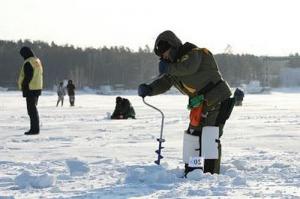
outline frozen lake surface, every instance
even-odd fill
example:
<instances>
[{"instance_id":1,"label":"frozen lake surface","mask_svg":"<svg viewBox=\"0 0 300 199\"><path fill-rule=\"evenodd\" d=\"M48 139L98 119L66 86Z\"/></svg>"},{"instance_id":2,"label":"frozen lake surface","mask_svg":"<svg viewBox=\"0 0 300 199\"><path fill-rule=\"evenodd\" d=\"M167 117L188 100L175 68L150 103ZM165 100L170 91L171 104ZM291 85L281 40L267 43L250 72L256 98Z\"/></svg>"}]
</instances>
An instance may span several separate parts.
<instances>
[{"instance_id":1,"label":"frozen lake surface","mask_svg":"<svg viewBox=\"0 0 300 199\"><path fill-rule=\"evenodd\" d=\"M300 93L292 90L282 90L266 95L246 95L243 107L235 107L230 119L226 124L222 138L223 152L221 170L221 175L204 174L196 171L192 173L188 179L179 178L183 173L182 150L182 143L183 133L188 124L187 96L178 95L164 95L145 98L152 104L162 109L165 113L164 144L162 166L156 166L153 162L157 157L154 151L159 147L156 139L159 135L161 115L143 104L141 98L133 95L123 96L131 100L137 115L137 120L107 120L107 113L113 111L115 104L115 96L110 96L90 94L81 94L76 96L76 106L70 108L66 97L64 107L55 107L57 98L56 94L52 92L46 92L40 97L38 107L41 124L41 134L36 136L26 136L22 134L28 130L29 120L26 111L25 100L19 92L0 92L0 198L185 198L217 197L226 198L300 198Z\"/></svg>"}]
</instances>

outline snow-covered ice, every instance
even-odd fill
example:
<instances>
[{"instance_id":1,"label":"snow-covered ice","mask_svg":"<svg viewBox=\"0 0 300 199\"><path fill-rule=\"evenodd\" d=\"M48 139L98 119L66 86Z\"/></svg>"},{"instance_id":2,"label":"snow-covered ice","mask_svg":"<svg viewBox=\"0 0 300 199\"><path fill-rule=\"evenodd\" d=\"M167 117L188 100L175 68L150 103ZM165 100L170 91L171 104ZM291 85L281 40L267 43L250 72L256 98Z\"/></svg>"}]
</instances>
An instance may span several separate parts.
<instances>
[{"instance_id":1,"label":"snow-covered ice","mask_svg":"<svg viewBox=\"0 0 300 199\"><path fill-rule=\"evenodd\" d=\"M35 176L30 173L31 172L25 171L23 172L15 178L15 184L21 189L23 189L30 186L34 188L45 188L53 186L54 182L54 177L47 174L44 174L39 176Z\"/></svg>"},{"instance_id":2,"label":"snow-covered ice","mask_svg":"<svg viewBox=\"0 0 300 199\"><path fill-rule=\"evenodd\" d=\"M166 140L162 153L164 157L161 161L161 166L157 166L153 162L157 157L154 151L159 147L156 139L159 135L161 118L159 113L144 105L138 96L130 95L123 96L131 101L137 114L137 120L110 120L106 117L113 111L115 103L115 96L110 96L82 93L76 96L76 107L69 107L66 99L64 107L55 107L57 98L55 92L46 92L40 97L38 106L41 124L41 134L36 136L26 136L22 134L28 129L29 121L26 111L25 101L21 96L21 92L10 92L0 91L0 198L185 198L300 198L300 94L299 90L292 90L282 89L267 95L246 95L243 107L235 107L230 119L226 125L222 139L223 152L221 170L221 175L204 174L199 169L190 173L187 179L183 178L182 145L183 133L188 123L188 113L186 109L187 97L179 95L162 95L145 99L152 104L162 109L166 116L165 121L164 136Z\"/></svg>"}]
</instances>

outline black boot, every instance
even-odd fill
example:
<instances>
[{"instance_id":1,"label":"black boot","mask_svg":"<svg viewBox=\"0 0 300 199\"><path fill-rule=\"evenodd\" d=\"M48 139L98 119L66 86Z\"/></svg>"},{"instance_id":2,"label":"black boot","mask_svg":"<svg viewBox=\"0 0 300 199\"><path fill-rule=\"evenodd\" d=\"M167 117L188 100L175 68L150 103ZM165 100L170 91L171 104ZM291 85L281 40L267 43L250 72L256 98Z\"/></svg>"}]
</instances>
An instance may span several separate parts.
<instances>
[{"instance_id":1,"label":"black boot","mask_svg":"<svg viewBox=\"0 0 300 199\"><path fill-rule=\"evenodd\" d=\"M202 169L197 167L195 168L189 167L188 164L185 164L184 178L185 177L186 178L188 173L196 169Z\"/></svg>"},{"instance_id":2,"label":"black boot","mask_svg":"<svg viewBox=\"0 0 300 199\"><path fill-rule=\"evenodd\" d=\"M40 133L38 131L34 131L28 130L30 131L23 133L26 135L36 135Z\"/></svg>"}]
</instances>

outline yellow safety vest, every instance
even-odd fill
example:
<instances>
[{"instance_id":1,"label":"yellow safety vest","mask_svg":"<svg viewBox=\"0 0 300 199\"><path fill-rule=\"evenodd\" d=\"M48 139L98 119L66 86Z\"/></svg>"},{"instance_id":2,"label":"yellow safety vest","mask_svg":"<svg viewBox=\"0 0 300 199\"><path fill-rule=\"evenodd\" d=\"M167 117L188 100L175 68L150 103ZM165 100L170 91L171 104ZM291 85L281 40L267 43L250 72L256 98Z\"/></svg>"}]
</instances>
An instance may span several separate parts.
<instances>
[{"instance_id":1,"label":"yellow safety vest","mask_svg":"<svg viewBox=\"0 0 300 199\"><path fill-rule=\"evenodd\" d=\"M32 90L41 90L43 87L43 68L41 62L38 58L34 57L29 57L31 58L26 59L21 69L18 81L18 86L21 91L22 89L22 84L25 76L24 71L24 67L27 62L29 62L33 68L33 76L30 82L29 83L29 89Z\"/></svg>"}]
</instances>

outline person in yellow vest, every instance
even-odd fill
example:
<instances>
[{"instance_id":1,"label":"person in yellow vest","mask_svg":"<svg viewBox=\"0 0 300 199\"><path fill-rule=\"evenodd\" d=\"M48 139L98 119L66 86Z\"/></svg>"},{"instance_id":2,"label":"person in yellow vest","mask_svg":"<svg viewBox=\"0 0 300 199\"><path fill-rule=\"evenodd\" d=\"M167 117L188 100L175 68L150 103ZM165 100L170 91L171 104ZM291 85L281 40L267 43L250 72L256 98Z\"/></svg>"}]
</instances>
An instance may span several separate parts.
<instances>
[{"instance_id":1,"label":"person in yellow vest","mask_svg":"<svg viewBox=\"0 0 300 199\"><path fill-rule=\"evenodd\" d=\"M29 47L23 46L20 51L20 55L24 58L24 62L19 75L18 84L19 89L22 90L23 95L26 99L27 109L28 114L30 118L30 130L24 133L26 135L32 135L39 134L40 130L39 123L39 116L37 108L38 99L41 93L43 86L43 68L41 62L34 54L32 50Z\"/></svg>"}]
</instances>

